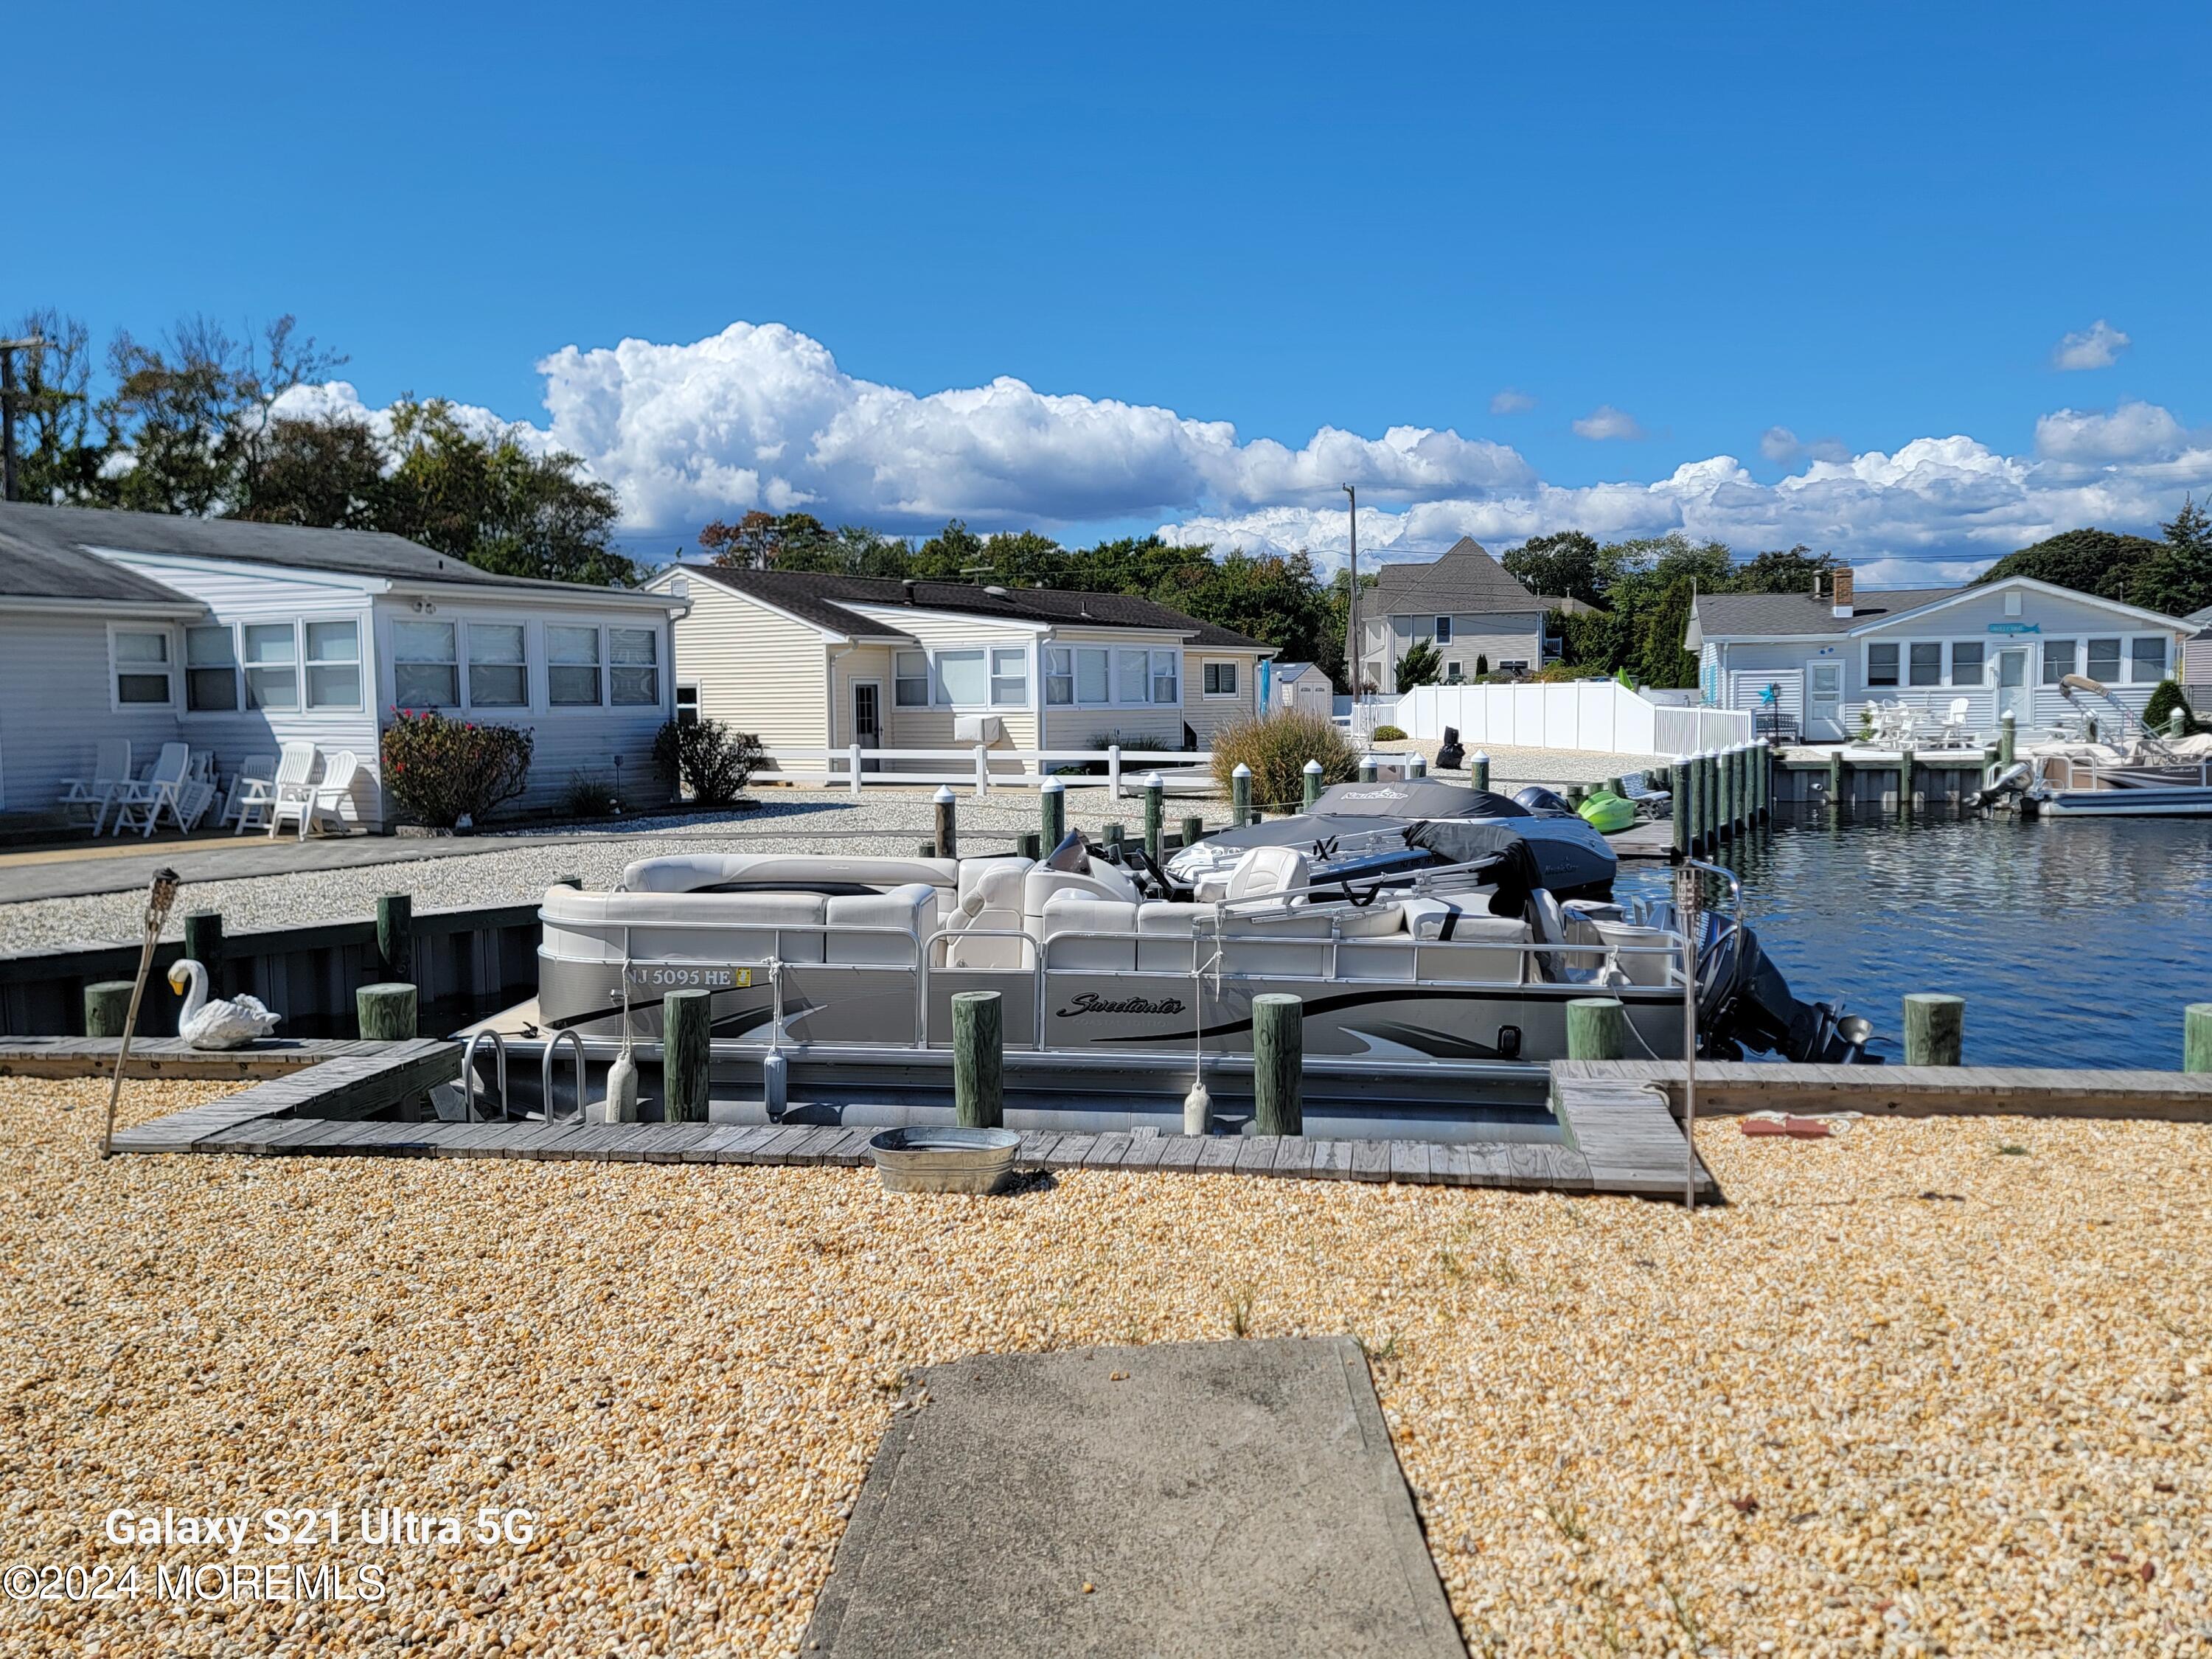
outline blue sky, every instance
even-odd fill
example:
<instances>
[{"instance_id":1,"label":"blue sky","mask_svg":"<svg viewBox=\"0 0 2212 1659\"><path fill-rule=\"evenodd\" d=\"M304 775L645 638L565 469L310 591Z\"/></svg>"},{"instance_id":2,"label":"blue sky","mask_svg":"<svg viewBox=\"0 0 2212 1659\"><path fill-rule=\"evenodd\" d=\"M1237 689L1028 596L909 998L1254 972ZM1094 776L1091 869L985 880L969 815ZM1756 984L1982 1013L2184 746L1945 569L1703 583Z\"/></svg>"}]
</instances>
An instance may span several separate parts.
<instances>
[{"instance_id":1,"label":"blue sky","mask_svg":"<svg viewBox=\"0 0 2212 1659\"><path fill-rule=\"evenodd\" d=\"M1802 538L1878 562L1973 562L2072 520L2142 525L2212 477L2204 187L2212 152L2197 83L2212 33L2203 8L1691 7L1124 9L1095 21L1054 9L277 7L50 7L10 20L11 52L70 99L67 127L27 125L13 236L0 251L0 309L58 304L104 332L202 310L236 320L289 312L353 359L342 373L368 410L404 392L441 394L546 428L618 485L642 538L758 501L894 525L960 509L978 521L1144 527L1328 552L1336 469L1370 483L1376 544L1431 549L1465 527L1493 545L1571 521L1616 534L1679 526L1750 547ZM1483 447L1395 470L1376 444L1392 427L1437 430ZM738 323L787 327L739 350L682 354ZM930 403L1006 376L1046 398ZM645 376L610 350L627 338L668 349ZM839 464L799 465L843 414ZM1369 443L1308 449L1329 428ZM1739 464L1651 487L1720 456ZM1971 450L1907 451L1958 435Z\"/></svg>"}]
</instances>

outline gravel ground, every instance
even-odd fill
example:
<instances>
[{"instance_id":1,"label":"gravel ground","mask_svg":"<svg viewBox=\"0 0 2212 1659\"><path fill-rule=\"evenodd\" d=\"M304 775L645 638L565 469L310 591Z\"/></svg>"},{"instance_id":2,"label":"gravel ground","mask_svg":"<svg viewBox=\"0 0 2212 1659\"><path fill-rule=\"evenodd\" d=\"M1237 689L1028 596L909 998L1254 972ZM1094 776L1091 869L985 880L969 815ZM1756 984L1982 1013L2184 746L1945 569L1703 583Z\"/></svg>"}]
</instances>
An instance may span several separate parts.
<instances>
[{"instance_id":1,"label":"gravel ground","mask_svg":"<svg viewBox=\"0 0 2212 1659\"><path fill-rule=\"evenodd\" d=\"M178 905L168 936L180 937L182 915L190 909L216 908L230 932L371 915L380 895L407 890L418 911L535 899L558 875L580 874L588 887L605 888L635 858L692 852L760 850L908 850L931 833L931 791L884 788L854 797L830 791L769 791L755 811L705 822L696 817L639 819L618 835L581 825L487 836L484 854L192 884ZM91 943L135 942L143 904L140 891L134 890L0 904L0 951L36 951ZM1492 750L1494 783L1591 781L1659 763L1649 757L1502 747ZM959 796L959 826L969 850L1008 850L1016 835L1038 828L1039 807L1034 791L1006 789L985 797ZM1102 788L1079 787L1066 796L1069 822L1094 832L1109 820L1141 828L1140 800L1109 801ZM1224 823L1228 809L1222 800L1169 796L1167 812L1171 825L1188 812ZM1434 752L1437 744L1416 741L1391 747ZM589 838L550 842L533 837L578 834ZM1464 772L1437 775L1463 782Z\"/></svg>"},{"instance_id":2,"label":"gravel ground","mask_svg":"<svg viewBox=\"0 0 2212 1659\"><path fill-rule=\"evenodd\" d=\"M2212 1128L2161 1125L1877 1121L1834 1142L1754 1141L1714 1124L1703 1148L1735 1203L1697 1218L1636 1200L1248 1179L1078 1174L1010 1199L890 1198L862 1171L442 1161L93 1158L100 1085L0 1081L0 1534L9 1563L224 1559L218 1552L104 1545L98 1519L112 1507L254 1513L283 1502L471 1515L485 1504L538 1511L530 1546L246 1549L241 1559L382 1565L390 1592L375 1604L0 1606L0 1654L765 1654L793 1650L906 1369L984 1350L1347 1331L1362 1338L1452 1601L1477 1654L2198 1654L2211 1644ZM198 1088L137 1086L128 1115L174 1109Z\"/></svg>"}]
</instances>

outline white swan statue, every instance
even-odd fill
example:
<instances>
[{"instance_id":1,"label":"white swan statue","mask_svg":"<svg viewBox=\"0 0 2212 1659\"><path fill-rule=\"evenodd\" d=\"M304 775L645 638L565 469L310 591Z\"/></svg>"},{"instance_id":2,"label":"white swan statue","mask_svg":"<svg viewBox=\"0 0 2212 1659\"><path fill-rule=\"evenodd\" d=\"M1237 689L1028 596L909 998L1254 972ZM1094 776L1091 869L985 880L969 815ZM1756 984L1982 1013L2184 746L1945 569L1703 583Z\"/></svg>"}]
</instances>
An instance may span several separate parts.
<instances>
[{"instance_id":1,"label":"white swan statue","mask_svg":"<svg viewBox=\"0 0 2212 1659\"><path fill-rule=\"evenodd\" d=\"M179 1017L179 1035L196 1049L234 1049L272 1033L281 1018L254 997L243 994L234 1000L207 1000L207 973L202 963L186 957L175 963L167 976L172 988L185 994L185 1002Z\"/></svg>"}]
</instances>

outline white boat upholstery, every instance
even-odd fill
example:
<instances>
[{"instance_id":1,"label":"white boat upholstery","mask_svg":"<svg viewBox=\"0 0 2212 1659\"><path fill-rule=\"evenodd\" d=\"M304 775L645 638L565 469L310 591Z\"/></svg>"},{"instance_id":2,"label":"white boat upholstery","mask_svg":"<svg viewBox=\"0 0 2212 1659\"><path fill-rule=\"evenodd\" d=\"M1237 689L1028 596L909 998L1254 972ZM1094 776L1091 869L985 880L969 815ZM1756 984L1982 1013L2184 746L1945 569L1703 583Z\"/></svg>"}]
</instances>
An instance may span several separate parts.
<instances>
[{"instance_id":1,"label":"white boat upholstery","mask_svg":"<svg viewBox=\"0 0 2212 1659\"><path fill-rule=\"evenodd\" d=\"M886 888L920 882L940 888L955 889L962 878L962 861L951 860L827 854L746 854L672 855L635 861L625 867L615 890L620 892L690 893L705 887L738 880L763 885L839 883Z\"/></svg>"},{"instance_id":2,"label":"white boat upholstery","mask_svg":"<svg viewBox=\"0 0 2212 1659\"><path fill-rule=\"evenodd\" d=\"M1026 861L994 860L963 866L963 893L957 904L941 915L939 926L954 935L973 932L980 937L955 939L945 947L943 966L971 969L1019 969L1029 965L1029 949L1021 938L1002 936L1030 933L1022 906L1024 880L1031 868Z\"/></svg>"},{"instance_id":3,"label":"white boat upholstery","mask_svg":"<svg viewBox=\"0 0 2212 1659\"><path fill-rule=\"evenodd\" d=\"M1646 954L1640 951L1628 954L1607 956L1607 969L1618 970L1625 982L1636 985L1662 986L1669 982L1669 968L1678 959L1676 954ZM1603 943L1609 947L1634 946L1674 947L1676 942L1665 930L1601 920L1591 924Z\"/></svg>"},{"instance_id":4,"label":"white boat upholstery","mask_svg":"<svg viewBox=\"0 0 2212 1659\"><path fill-rule=\"evenodd\" d=\"M1054 896L1065 894L1134 904L1141 897L1133 880L1119 868L1100 860L1092 860L1089 873L1079 874L1052 869L1041 864L1028 867L1023 879L1020 910L1032 925L1042 919L1046 906Z\"/></svg>"},{"instance_id":5,"label":"white boat upholstery","mask_svg":"<svg viewBox=\"0 0 2212 1659\"><path fill-rule=\"evenodd\" d=\"M1044 905L1035 928L1043 945L1048 969L1079 969L1128 971L1135 966L1135 940L1127 937L1095 937L1101 933L1127 935L1137 933L1139 906L1132 901L1098 897L1076 890L1054 891Z\"/></svg>"},{"instance_id":6,"label":"white boat upholstery","mask_svg":"<svg viewBox=\"0 0 2212 1659\"><path fill-rule=\"evenodd\" d=\"M1303 889L1310 884L1310 866L1304 855L1291 847L1263 846L1255 848L1241 857L1228 874L1224 897L1231 902Z\"/></svg>"},{"instance_id":7,"label":"white boat upholstery","mask_svg":"<svg viewBox=\"0 0 2212 1659\"><path fill-rule=\"evenodd\" d=\"M823 937L823 959L829 963L872 963L911 966L919 962L918 944L936 931L939 890L927 884L915 883L896 887L884 893L830 896L825 906L825 923L832 930ZM837 931L841 929L874 929L896 928L898 933Z\"/></svg>"},{"instance_id":8,"label":"white boat upholstery","mask_svg":"<svg viewBox=\"0 0 2212 1659\"><path fill-rule=\"evenodd\" d=\"M775 959L801 963L823 960L823 934L789 929L824 925L829 900L818 893L769 891L731 893L588 893L564 886L550 889L544 902L544 946L553 954L573 960L616 962L647 960L679 960L713 963L757 963ZM563 921L586 926L564 928Z\"/></svg>"}]
</instances>

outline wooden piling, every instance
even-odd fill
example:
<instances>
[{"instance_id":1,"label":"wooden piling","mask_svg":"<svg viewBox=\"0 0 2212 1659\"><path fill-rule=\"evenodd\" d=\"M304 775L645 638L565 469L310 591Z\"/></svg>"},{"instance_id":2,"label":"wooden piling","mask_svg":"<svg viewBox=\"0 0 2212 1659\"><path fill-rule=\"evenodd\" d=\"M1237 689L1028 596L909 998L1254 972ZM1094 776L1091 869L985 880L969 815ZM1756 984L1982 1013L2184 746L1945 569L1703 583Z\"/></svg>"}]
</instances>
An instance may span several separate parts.
<instances>
[{"instance_id":1,"label":"wooden piling","mask_svg":"<svg viewBox=\"0 0 2212 1659\"><path fill-rule=\"evenodd\" d=\"M2001 769L2014 765L2016 757L2017 721L2015 714L2008 711L2000 714L1997 763Z\"/></svg>"},{"instance_id":2,"label":"wooden piling","mask_svg":"<svg viewBox=\"0 0 2212 1659\"><path fill-rule=\"evenodd\" d=\"M1310 811L1316 802L1322 788L1322 767L1317 759L1310 759L1304 765L1302 771L1302 807Z\"/></svg>"},{"instance_id":3,"label":"wooden piling","mask_svg":"<svg viewBox=\"0 0 2212 1659\"><path fill-rule=\"evenodd\" d=\"M2212 1073L2212 1003L2189 1005L2185 1011L2184 1052L2182 1069L2185 1073Z\"/></svg>"},{"instance_id":4,"label":"wooden piling","mask_svg":"<svg viewBox=\"0 0 2212 1659\"><path fill-rule=\"evenodd\" d=\"M1187 848L1194 845L1206 836L1206 830L1203 817L1197 816L1184 816L1181 821L1181 830L1182 846Z\"/></svg>"},{"instance_id":5,"label":"wooden piling","mask_svg":"<svg viewBox=\"0 0 2212 1659\"><path fill-rule=\"evenodd\" d=\"M1153 772L1147 774L1143 781L1143 838L1146 854L1157 863L1163 856L1164 786L1159 774Z\"/></svg>"},{"instance_id":6,"label":"wooden piling","mask_svg":"<svg viewBox=\"0 0 2212 1659\"><path fill-rule=\"evenodd\" d=\"M1687 768L1679 763L1669 769L1671 856L1675 862L1680 862L1692 854L1692 809L1688 794L1684 786Z\"/></svg>"},{"instance_id":7,"label":"wooden piling","mask_svg":"<svg viewBox=\"0 0 2212 1659\"><path fill-rule=\"evenodd\" d=\"M578 874L568 873L556 876L550 885L559 887L567 887L581 890L584 885L582 878Z\"/></svg>"},{"instance_id":8,"label":"wooden piling","mask_svg":"<svg viewBox=\"0 0 2212 1659\"><path fill-rule=\"evenodd\" d=\"M1477 751L1470 759L1470 781L1474 788L1487 791L1490 787L1490 775L1491 758L1486 751Z\"/></svg>"},{"instance_id":9,"label":"wooden piling","mask_svg":"<svg viewBox=\"0 0 2212 1659\"><path fill-rule=\"evenodd\" d=\"M663 999L663 1121L670 1123L708 1121L711 1050L711 993L702 988L672 992Z\"/></svg>"},{"instance_id":10,"label":"wooden piling","mask_svg":"<svg viewBox=\"0 0 2212 1659\"><path fill-rule=\"evenodd\" d=\"M1628 1027L1625 1006L1616 997L1593 997L1571 999L1566 1005L1567 1055L1571 1060L1614 1060L1626 1058Z\"/></svg>"},{"instance_id":11,"label":"wooden piling","mask_svg":"<svg viewBox=\"0 0 2212 1659\"><path fill-rule=\"evenodd\" d=\"M1734 750L1721 750L1716 757L1716 774L1718 799L1716 814L1717 839L1723 843L1734 838L1738 805L1735 797Z\"/></svg>"},{"instance_id":12,"label":"wooden piling","mask_svg":"<svg viewBox=\"0 0 2212 1659\"><path fill-rule=\"evenodd\" d=\"M1830 750L1827 758L1828 774L1828 805L1832 811L1840 811L1844 805L1844 763L1841 747Z\"/></svg>"},{"instance_id":13,"label":"wooden piling","mask_svg":"<svg viewBox=\"0 0 2212 1659\"><path fill-rule=\"evenodd\" d=\"M1040 787L1041 844L1045 854L1049 854L1066 836L1066 785L1058 778L1048 778Z\"/></svg>"},{"instance_id":14,"label":"wooden piling","mask_svg":"<svg viewBox=\"0 0 2212 1659\"><path fill-rule=\"evenodd\" d=\"M376 903L377 944L380 970L389 982L411 981L414 976L412 951L411 896L401 893L380 896ZM574 884L580 888L580 879Z\"/></svg>"},{"instance_id":15,"label":"wooden piling","mask_svg":"<svg viewBox=\"0 0 2212 1659\"><path fill-rule=\"evenodd\" d=\"M1359 759L1357 773L1357 781L1362 783L1373 783L1378 781L1378 771L1376 761L1373 756L1364 756Z\"/></svg>"},{"instance_id":16,"label":"wooden piling","mask_svg":"<svg viewBox=\"0 0 2212 1659\"><path fill-rule=\"evenodd\" d=\"M1293 994L1265 992L1252 997L1255 1133L1269 1135L1298 1135L1303 1133L1302 1091L1303 1066L1303 1001Z\"/></svg>"},{"instance_id":17,"label":"wooden piling","mask_svg":"<svg viewBox=\"0 0 2212 1659\"><path fill-rule=\"evenodd\" d=\"M1908 744L1901 749L1898 768L1898 812L1900 817L1910 816L1912 810L1914 753Z\"/></svg>"},{"instance_id":18,"label":"wooden piling","mask_svg":"<svg viewBox=\"0 0 2212 1659\"><path fill-rule=\"evenodd\" d=\"M1945 994L1911 994L1903 998L1905 1063L1909 1066L1957 1066L1962 1065L1964 997Z\"/></svg>"},{"instance_id":19,"label":"wooden piling","mask_svg":"<svg viewBox=\"0 0 2212 1659\"><path fill-rule=\"evenodd\" d=\"M1248 764L1240 762L1232 772L1232 829L1243 829L1252 822L1251 794L1252 774Z\"/></svg>"},{"instance_id":20,"label":"wooden piling","mask_svg":"<svg viewBox=\"0 0 2212 1659\"><path fill-rule=\"evenodd\" d=\"M419 1006L417 988L412 983L394 981L364 985L356 988L356 997L358 1036L366 1041L412 1041L419 1036Z\"/></svg>"},{"instance_id":21,"label":"wooden piling","mask_svg":"<svg viewBox=\"0 0 2212 1659\"><path fill-rule=\"evenodd\" d=\"M933 799L934 812L934 856L950 859L957 857L956 796L948 784L939 787Z\"/></svg>"},{"instance_id":22,"label":"wooden piling","mask_svg":"<svg viewBox=\"0 0 2212 1659\"><path fill-rule=\"evenodd\" d=\"M89 1037L121 1038L128 1017L133 984L131 981L88 982L83 988L85 1035Z\"/></svg>"},{"instance_id":23,"label":"wooden piling","mask_svg":"<svg viewBox=\"0 0 2212 1659\"><path fill-rule=\"evenodd\" d=\"M1125 827L1121 822L1108 822L1101 826L1101 844L1110 852L1117 854L1125 837Z\"/></svg>"},{"instance_id":24,"label":"wooden piling","mask_svg":"<svg viewBox=\"0 0 2212 1659\"><path fill-rule=\"evenodd\" d=\"M1039 832L1022 832L1018 837L1017 850L1019 855L1034 862L1043 855Z\"/></svg>"},{"instance_id":25,"label":"wooden piling","mask_svg":"<svg viewBox=\"0 0 2212 1659\"><path fill-rule=\"evenodd\" d=\"M222 919L218 911L204 910L187 913L183 919L183 957L199 962L206 970L209 994L213 999L223 995L225 950Z\"/></svg>"},{"instance_id":26,"label":"wooden piling","mask_svg":"<svg viewBox=\"0 0 2212 1659\"><path fill-rule=\"evenodd\" d=\"M2188 714L2183 707L2177 706L2169 711L2166 724L2166 736L2171 739L2179 740L2187 736Z\"/></svg>"},{"instance_id":27,"label":"wooden piling","mask_svg":"<svg viewBox=\"0 0 2212 1659\"><path fill-rule=\"evenodd\" d=\"M952 999L956 1118L959 1127L993 1128L1003 1127L1003 1035L1000 994L989 991L956 992Z\"/></svg>"},{"instance_id":28,"label":"wooden piling","mask_svg":"<svg viewBox=\"0 0 2212 1659\"><path fill-rule=\"evenodd\" d=\"M1417 752L1406 757L1406 775L1410 778L1421 778L1426 776L1427 768L1426 757Z\"/></svg>"},{"instance_id":29,"label":"wooden piling","mask_svg":"<svg viewBox=\"0 0 2212 1659\"><path fill-rule=\"evenodd\" d=\"M1618 797L1626 798L1626 793L1624 777L1615 776L1606 779L1606 787L1610 793Z\"/></svg>"}]
</instances>

